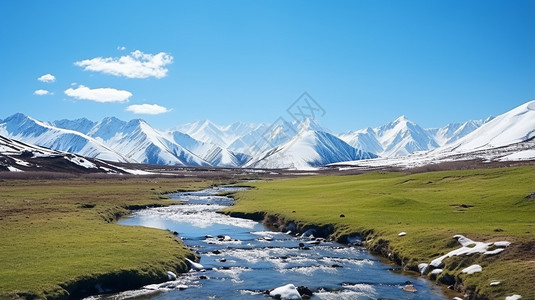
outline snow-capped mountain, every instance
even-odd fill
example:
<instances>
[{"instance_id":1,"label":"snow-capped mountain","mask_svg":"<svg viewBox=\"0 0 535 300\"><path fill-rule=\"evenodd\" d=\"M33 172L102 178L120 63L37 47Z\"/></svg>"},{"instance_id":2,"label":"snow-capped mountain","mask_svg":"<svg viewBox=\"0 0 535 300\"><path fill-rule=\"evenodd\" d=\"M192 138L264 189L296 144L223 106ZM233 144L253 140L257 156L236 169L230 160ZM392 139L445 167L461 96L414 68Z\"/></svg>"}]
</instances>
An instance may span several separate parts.
<instances>
[{"instance_id":1,"label":"snow-capped mountain","mask_svg":"<svg viewBox=\"0 0 535 300\"><path fill-rule=\"evenodd\" d=\"M197 140L202 142L214 144L232 151L241 153L250 154L252 149L256 151L255 146L261 146L258 144L265 143L263 150L277 146L289 140L294 137L296 133L304 127L315 130L330 132L311 119L307 119L300 122L293 120L291 122L281 119L272 124L259 123L261 124L236 122L225 126L217 125L209 121L200 121L179 126L176 130L180 132L185 133Z\"/></svg>"},{"instance_id":2,"label":"snow-capped mountain","mask_svg":"<svg viewBox=\"0 0 535 300\"><path fill-rule=\"evenodd\" d=\"M51 125L52 125L59 128L68 129L80 132L84 134L88 134L89 131L95 124L96 123L85 118L81 118L79 119L73 120L69 120L65 119L52 122L51 121Z\"/></svg>"},{"instance_id":3,"label":"snow-capped mountain","mask_svg":"<svg viewBox=\"0 0 535 300\"><path fill-rule=\"evenodd\" d=\"M333 164L332 166L353 166L359 168L373 168L396 167L407 168L439 163L469 160L502 161L535 160L535 99L496 117L485 120L481 126L460 138L435 149L406 156L347 162ZM470 126L469 121L459 126L453 127L454 131L463 130L465 124Z\"/></svg>"},{"instance_id":4,"label":"snow-capped mountain","mask_svg":"<svg viewBox=\"0 0 535 300\"><path fill-rule=\"evenodd\" d=\"M182 125L176 128L176 130L187 134L197 140L202 142L214 144L222 147L227 148L238 139L256 130L261 130L265 125L261 124L257 124L237 122L226 126L217 125L207 120L199 121Z\"/></svg>"},{"instance_id":5,"label":"snow-capped mountain","mask_svg":"<svg viewBox=\"0 0 535 300\"><path fill-rule=\"evenodd\" d=\"M373 158L377 157L376 155L356 149L352 147L340 139L333 135L322 131L311 130L304 126L294 137L281 145L274 148L264 153L256 159L249 162L246 166L256 168L270 168L293 169L305 170L335 162Z\"/></svg>"},{"instance_id":6,"label":"snow-capped mountain","mask_svg":"<svg viewBox=\"0 0 535 300\"><path fill-rule=\"evenodd\" d=\"M416 152L434 149L457 140L471 132L483 124L484 122L480 120L471 120L461 124L449 124L442 128L424 129L404 116L401 116L394 121L376 128L368 128L344 133L339 135L340 138L355 148L374 153L382 157L394 157L405 156Z\"/></svg>"},{"instance_id":7,"label":"snow-capped mountain","mask_svg":"<svg viewBox=\"0 0 535 300\"><path fill-rule=\"evenodd\" d=\"M90 159L70 153L53 150L35 145L25 143L12 139L0 135L0 171L20 172L29 171L52 171L74 173L107 173L111 174L124 173L140 173L133 171L118 167L106 162L96 159Z\"/></svg>"},{"instance_id":8,"label":"snow-capped mountain","mask_svg":"<svg viewBox=\"0 0 535 300\"><path fill-rule=\"evenodd\" d=\"M70 129L80 128L84 130L87 135L121 153L133 161L140 163L187 166L205 166L238 167L244 164L249 158L245 155L233 152L212 143L201 142L184 133L177 131L168 132L156 130L143 120L134 120L126 122L113 117L108 117L98 122L92 122L85 119L72 120L64 120L53 122L55 125ZM216 125L206 123L210 127L217 128Z\"/></svg>"},{"instance_id":9,"label":"snow-capped mountain","mask_svg":"<svg viewBox=\"0 0 535 300\"><path fill-rule=\"evenodd\" d=\"M395 156L404 156L419 151L427 150L438 147L438 144L430 137L427 134L419 125L409 120L405 116L401 116L393 122L389 123L378 128L376 132L379 140L383 148L382 156L390 157Z\"/></svg>"},{"instance_id":10,"label":"snow-capped mountain","mask_svg":"<svg viewBox=\"0 0 535 300\"><path fill-rule=\"evenodd\" d=\"M0 123L0 135L23 142L57 150L73 153L88 157L111 161L122 162L133 162L118 152L104 145L98 141L84 134L77 131L55 127L47 123L36 120L23 114L18 113L7 118Z\"/></svg>"},{"instance_id":11,"label":"snow-capped mountain","mask_svg":"<svg viewBox=\"0 0 535 300\"><path fill-rule=\"evenodd\" d=\"M337 162L372 158L378 155L387 160L399 158L403 161L407 157L423 157L430 153L439 157L506 146L533 138L535 130L535 101L531 101L493 119L469 121L433 129L424 129L404 116L380 127L363 129L342 134L337 137L312 119L288 122L281 118L272 124L233 123L224 127L205 120L180 126L176 130L163 131L153 128L145 121L138 119L126 122L113 117L94 122L84 118L73 120L62 120L51 122L43 122L21 114L16 114L0 121L0 135L26 143L108 161L185 166L206 166L307 169ZM515 156L515 147L508 147L511 157L525 157L524 152Z\"/></svg>"},{"instance_id":12,"label":"snow-capped mountain","mask_svg":"<svg viewBox=\"0 0 535 300\"><path fill-rule=\"evenodd\" d=\"M475 130L465 136L434 151L434 153L447 153L449 152L462 153L505 146L526 141L535 138L535 99L517 107L509 111L490 120Z\"/></svg>"},{"instance_id":13,"label":"snow-capped mountain","mask_svg":"<svg viewBox=\"0 0 535 300\"><path fill-rule=\"evenodd\" d=\"M215 144L205 142L201 142L184 133L178 131L174 131L170 133L177 144L182 145L191 152L195 154L213 166L224 167L239 167L249 160L250 156L240 153L236 153Z\"/></svg>"},{"instance_id":14,"label":"snow-capped mountain","mask_svg":"<svg viewBox=\"0 0 535 300\"><path fill-rule=\"evenodd\" d=\"M470 133L481 126L485 122L482 120L470 120L463 123L451 123L441 128L427 129L426 131L434 137L434 139L439 146L443 146L447 144L451 143L461 138Z\"/></svg>"},{"instance_id":15,"label":"snow-capped mountain","mask_svg":"<svg viewBox=\"0 0 535 300\"><path fill-rule=\"evenodd\" d=\"M383 147L377 138L376 132L371 128L369 127L364 129L359 130L345 133L339 135L339 137L353 147L359 149L364 149L369 152L378 154L383 152Z\"/></svg>"}]
</instances>

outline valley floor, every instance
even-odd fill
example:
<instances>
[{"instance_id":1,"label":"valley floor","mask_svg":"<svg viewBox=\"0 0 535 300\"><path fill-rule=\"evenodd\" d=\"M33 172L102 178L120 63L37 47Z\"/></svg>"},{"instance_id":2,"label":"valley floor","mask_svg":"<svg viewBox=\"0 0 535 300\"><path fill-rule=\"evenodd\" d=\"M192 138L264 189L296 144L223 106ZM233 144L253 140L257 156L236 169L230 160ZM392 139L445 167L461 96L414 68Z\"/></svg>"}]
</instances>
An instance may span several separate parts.
<instances>
[{"instance_id":1,"label":"valley floor","mask_svg":"<svg viewBox=\"0 0 535 300\"><path fill-rule=\"evenodd\" d=\"M194 258L194 254L169 232L147 228L116 225L117 218L133 209L149 206L168 205L172 203L165 195L178 190L195 190L212 185L248 179L266 179L262 181L247 182L255 189L235 194L239 201L225 212L238 216L265 219L268 224L282 228L294 222L301 233L311 227L342 242L347 236L360 235L369 249L390 258L406 270L417 271L420 264L428 263L462 246L452 236L461 235L476 242L511 242L501 253L455 256L443 259L442 273L423 275L471 295L469 299L501 299L518 293L525 299L535 298L532 284L535 280L535 165L514 167L487 164L485 169L428 171L422 170L412 173L377 171L354 175L328 170L316 173L272 171L266 172L237 170L205 170L201 169L176 171L175 177L72 176L44 179L36 174L25 174L36 178L7 177L0 181L0 299L29 298L59 299L95 293L104 290L107 284L130 283L119 287L124 289L166 279L167 271L186 271L185 257ZM462 270L475 264L482 266L482 272L466 274ZM489 252L505 246L499 243L488 247ZM438 165L433 168L457 168L452 165ZM168 175L171 169L161 169Z\"/></svg>"}]
</instances>

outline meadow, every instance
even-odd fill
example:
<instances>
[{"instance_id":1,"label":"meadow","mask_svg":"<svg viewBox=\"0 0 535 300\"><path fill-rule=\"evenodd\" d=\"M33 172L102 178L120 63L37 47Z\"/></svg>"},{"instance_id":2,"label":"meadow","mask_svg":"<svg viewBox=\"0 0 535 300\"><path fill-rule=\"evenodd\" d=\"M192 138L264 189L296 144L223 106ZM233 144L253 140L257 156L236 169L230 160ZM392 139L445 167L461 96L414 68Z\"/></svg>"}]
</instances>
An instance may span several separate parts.
<instances>
[{"instance_id":1,"label":"meadow","mask_svg":"<svg viewBox=\"0 0 535 300\"><path fill-rule=\"evenodd\" d=\"M150 206L168 205L172 203L165 194L179 190L193 190L209 186L212 182L196 179L150 178L132 178L111 177L107 178L77 178L42 180L4 180L0 182L0 299L54 299L75 298L112 289L128 289L167 280L167 271L182 272L189 270L184 258L196 259L194 255L172 232L148 228L123 226L115 223L119 217L128 213L132 209Z\"/></svg>"},{"instance_id":2,"label":"meadow","mask_svg":"<svg viewBox=\"0 0 535 300\"><path fill-rule=\"evenodd\" d=\"M278 225L295 222L300 232L313 228L322 229L335 239L342 241L349 235L360 235L369 249L391 259L408 271L417 271L419 263L426 263L461 246L451 237L461 234L475 241L482 242L509 241L511 245L502 253L495 255L476 254L450 257L444 260L444 271L437 276L427 275L433 280L469 294L472 299L501 299L514 294L520 294L525 299L535 299L533 284L535 278L535 167L510 167L504 168L426 172L422 173L378 172L347 176L319 176L254 182L252 190L236 193L237 203L224 212L236 216L255 218L266 216L264 221ZM468 275L460 271L473 264L480 264L484 271ZM490 286L491 281L501 281L498 286ZM398 235L402 232L407 232L403 237Z\"/></svg>"}]
</instances>

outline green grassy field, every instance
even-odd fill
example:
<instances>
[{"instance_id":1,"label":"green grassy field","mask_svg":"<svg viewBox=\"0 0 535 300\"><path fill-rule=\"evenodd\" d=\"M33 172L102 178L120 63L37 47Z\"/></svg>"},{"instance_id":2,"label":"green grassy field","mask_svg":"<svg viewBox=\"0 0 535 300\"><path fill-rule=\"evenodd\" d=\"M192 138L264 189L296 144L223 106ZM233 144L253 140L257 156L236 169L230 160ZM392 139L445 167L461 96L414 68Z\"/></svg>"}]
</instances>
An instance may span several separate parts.
<instances>
[{"instance_id":1,"label":"green grassy field","mask_svg":"<svg viewBox=\"0 0 535 300\"><path fill-rule=\"evenodd\" d=\"M419 263L425 263L460 246L451 236L461 234L475 241L495 241L506 240L512 242L511 246L500 254L493 256L475 255L449 258L445 260L445 270L436 281L449 281L449 276L456 278L457 288L471 290L481 298L502 299L509 295L520 294L525 299L535 299L533 286L535 279L535 197L527 197L535 192L535 167L512 168L432 172L415 174L393 173L373 173L349 176L319 176L263 182L255 182L253 190L237 193L237 204L225 211L230 214L245 215L260 212L276 216L287 221L296 221L302 230L309 226L333 225L333 237L339 238L349 234L359 233L368 237L367 245L403 265L405 269L416 270ZM470 275L461 274L462 269L474 263L481 264L483 272ZM493 288L489 285L492 280L500 280L502 284ZM406 236L397 236L402 231L407 232Z\"/></svg>"},{"instance_id":2,"label":"green grassy field","mask_svg":"<svg viewBox=\"0 0 535 300\"><path fill-rule=\"evenodd\" d=\"M96 291L97 283L102 288L111 283L122 288L130 288L167 279L167 271L186 271L185 257L193 258L194 254L169 232L147 228L122 226L115 223L116 218L128 212L130 207L143 207L149 205L165 205L171 203L161 194L179 189L190 190L208 186L210 182L189 179L117 178L106 179L30 180L7 180L0 183L0 298L53 298L65 298L70 292L71 298Z\"/></svg>"}]
</instances>

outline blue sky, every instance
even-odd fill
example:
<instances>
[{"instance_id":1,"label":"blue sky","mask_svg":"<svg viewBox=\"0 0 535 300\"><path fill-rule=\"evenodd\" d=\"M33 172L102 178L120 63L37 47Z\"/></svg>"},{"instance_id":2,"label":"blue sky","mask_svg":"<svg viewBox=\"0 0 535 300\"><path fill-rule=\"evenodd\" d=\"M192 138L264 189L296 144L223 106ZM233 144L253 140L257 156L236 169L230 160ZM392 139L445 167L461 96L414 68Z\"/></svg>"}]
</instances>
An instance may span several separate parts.
<instances>
[{"instance_id":1,"label":"blue sky","mask_svg":"<svg viewBox=\"0 0 535 300\"><path fill-rule=\"evenodd\" d=\"M220 124L228 124L236 121L272 123L280 116L288 118L286 110L305 90L321 105L326 114L317 121L336 132L381 125L403 114L423 127L432 127L499 114L535 98L535 1L452 0L418 1L270 1L0 1L0 84L1 118L20 112L47 121L85 117L95 121L109 115L125 120L143 118L157 128L163 129L198 120L208 119ZM142 114L149 109L153 114Z\"/></svg>"}]
</instances>

